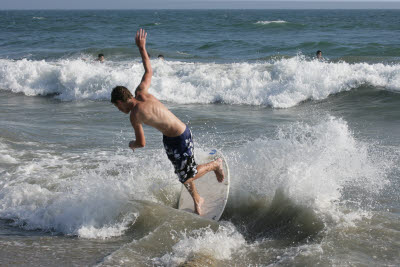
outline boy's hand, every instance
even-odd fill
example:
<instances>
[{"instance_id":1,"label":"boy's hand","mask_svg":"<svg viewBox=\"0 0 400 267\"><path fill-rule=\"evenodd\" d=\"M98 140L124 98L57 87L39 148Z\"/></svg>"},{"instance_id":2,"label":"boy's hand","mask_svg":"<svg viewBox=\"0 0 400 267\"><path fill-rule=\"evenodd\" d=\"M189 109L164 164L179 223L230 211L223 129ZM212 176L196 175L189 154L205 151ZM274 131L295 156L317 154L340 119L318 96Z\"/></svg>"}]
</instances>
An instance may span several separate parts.
<instances>
[{"instance_id":1,"label":"boy's hand","mask_svg":"<svg viewBox=\"0 0 400 267\"><path fill-rule=\"evenodd\" d=\"M134 151L136 147L135 146L135 141L130 141L129 143L129 147Z\"/></svg>"},{"instance_id":2,"label":"boy's hand","mask_svg":"<svg viewBox=\"0 0 400 267\"><path fill-rule=\"evenodd\" d=\"M139 49L145 49L146 41L147 34L144 29L139 29L136 34L135 40L136 44L137 45Z\"/></svg>"}]
</instances>

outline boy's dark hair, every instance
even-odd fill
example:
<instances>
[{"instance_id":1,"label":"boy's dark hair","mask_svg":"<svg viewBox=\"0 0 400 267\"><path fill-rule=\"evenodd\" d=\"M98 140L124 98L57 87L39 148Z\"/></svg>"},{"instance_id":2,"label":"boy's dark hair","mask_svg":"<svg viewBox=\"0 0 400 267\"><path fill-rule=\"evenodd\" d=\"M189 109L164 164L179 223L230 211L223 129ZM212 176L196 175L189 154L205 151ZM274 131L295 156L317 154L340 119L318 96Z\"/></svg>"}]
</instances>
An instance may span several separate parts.
<instances>
[{"instance_id":1,"label":"boy's dark hair","mask_svg":"<svg viewBox=\"0 0 400 267\"><path fill-rule=\"evenodd\" d=\"M104 54L98 54L98 56L99 58L103 56L104 58Z\"/></svg>"},{"instance_id":2,"label":"boy's dark hair","mask_svg":"<svg viewBox=\"0 0 400 267\"><path fill-rule=\"evenodd\" d=\"M316 55L318 55L319 53L323 53L321 52L323 51L319 50L316 52Z\"/></svg>"},{"instance_id":3,"label":"boy's dark hair","mask_svg":"<svg viewBox=\"0 0 400 267\"><path fill-rule=\"evenodd\" d=\"M126 87L122 86L117 86L112 90L111 95L111 102L115 104L117 103L117 100L119 100L126 103L128 99L133 98L133 96L129 90Z\"/></svg>"}]
</instances>

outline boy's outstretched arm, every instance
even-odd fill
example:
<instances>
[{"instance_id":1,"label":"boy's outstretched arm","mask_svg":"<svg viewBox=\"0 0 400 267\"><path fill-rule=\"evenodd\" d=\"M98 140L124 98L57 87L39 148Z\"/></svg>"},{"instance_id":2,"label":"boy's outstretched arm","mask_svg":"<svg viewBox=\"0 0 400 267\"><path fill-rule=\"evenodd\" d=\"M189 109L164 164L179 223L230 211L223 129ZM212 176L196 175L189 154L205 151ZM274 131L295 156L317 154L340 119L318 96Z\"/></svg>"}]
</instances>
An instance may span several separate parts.
<instances>
[{"instance_id":1,"label":"boy's outstretched arm","mask_svg":"<svg viewBox=\"0 0 400 267\"><path fill-rule=\"evenodd\" d=\"M133 111L131 111L130 118L131 124L134 130L135 134L136 140L132 141L129 143L129 147L133 150L137 149L135 148L140 148L145 147L146 143L146 141L142 125L142 123L138 121L137 114L137 112Z\"/></svg>"},{"instance_id":2,"label":"boy's outstretched arm","mask_svg":"<svg viewBox=\"0 0 400 267\"><path fill-rule=\"evenodd\" d=\"M136 89L135 93L135 97L136 96L138 92L142 92L147 93L148 89L150 86L153 73L150 61L150 59L146 50L146 40L147 34L144 29L141 29L137 31L135 39L136 45L138 46L141 56L145 71L145 72L142 78L141 82Z\"/></svg>"}]
</instances>

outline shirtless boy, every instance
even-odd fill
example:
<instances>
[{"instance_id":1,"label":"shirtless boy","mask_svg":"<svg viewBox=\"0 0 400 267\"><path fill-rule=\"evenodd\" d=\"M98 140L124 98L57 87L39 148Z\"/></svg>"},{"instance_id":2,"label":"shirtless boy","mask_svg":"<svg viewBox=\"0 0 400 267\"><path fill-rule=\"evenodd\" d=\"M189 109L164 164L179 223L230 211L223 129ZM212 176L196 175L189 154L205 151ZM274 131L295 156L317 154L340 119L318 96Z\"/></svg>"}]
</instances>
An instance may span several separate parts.
<instances>
[{"instance_id":1,"label":"shirtless boy","mask_svg":"<svg viewBox=\"0 0 400 267\"><path fill-rule=\"evenodd\" d=\"M133 150L144 147L146 143L142 123L146 124L155 128L163 134L163 142L168 157L174 166L175 172L178 176L181 183L183 183L188 190L194 201L195 213L202 215L201 208L204 200L198 193L193 181L201 177L210 171L214 171L219 182L224 181L224 174L222 164L222 159L218 159L205 164L197 165L194 159L194 146L190 129L152 95L148 93L148 91L153 73L148 54L145 47L147 34L142 28L136 33L135 42L139 49L144 67L145 72L140 83L136 89L134 98L127 88L121 86L117 86L112 90L111 97L111 102L122 112L126 114L130 114L130 120L136 136L136 140L129 143L129 147Z\"/></svg>"}]
</instances>

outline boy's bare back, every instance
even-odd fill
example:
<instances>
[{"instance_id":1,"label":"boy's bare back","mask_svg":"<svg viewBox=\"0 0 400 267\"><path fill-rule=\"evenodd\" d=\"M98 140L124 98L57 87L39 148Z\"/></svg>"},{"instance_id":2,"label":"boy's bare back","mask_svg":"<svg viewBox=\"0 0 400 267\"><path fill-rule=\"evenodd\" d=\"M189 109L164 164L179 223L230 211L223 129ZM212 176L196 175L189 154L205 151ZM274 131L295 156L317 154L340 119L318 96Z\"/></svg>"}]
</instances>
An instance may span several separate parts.
<instances>
[{"instance_id":1,"label":"boy's bare back","mask_svg":"<svg viewBox=\"0 0 400 267\"><path fill-rule=\"evenodd\" d=\"M156 98L152 95L146 92L137 92L135 97L136 101L136 104L133 108L130 117L132 124L137 123L143 123L147 125L151 126L157 129L165 135L165 136L172 137L178 136L182 134L186 128L186 125L182 122L170 111Z\"/></svg>"}]
</instances>

